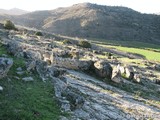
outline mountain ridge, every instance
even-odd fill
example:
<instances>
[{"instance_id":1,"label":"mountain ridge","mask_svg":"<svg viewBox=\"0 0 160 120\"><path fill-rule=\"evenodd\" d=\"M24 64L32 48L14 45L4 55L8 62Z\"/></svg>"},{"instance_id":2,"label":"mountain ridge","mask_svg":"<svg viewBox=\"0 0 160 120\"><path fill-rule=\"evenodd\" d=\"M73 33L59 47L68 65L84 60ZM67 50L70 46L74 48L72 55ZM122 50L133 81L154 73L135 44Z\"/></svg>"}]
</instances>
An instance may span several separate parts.
<instances>
[{"instance_id":1,"label":"mountain ridge","mask_svg":"<svg viewBox=\"0 0 160 120\"><path fill-rule=\"evenodd\" d=\"M133 41L133 40L145 42L159 43L160 45L160 16L151 14L142 14L129 8L124 7L112 6L107 6L88 3L82 3L80 4L76 4L70 7L60 8L59 8L52 10L41 11L37 11L22 15L9 18L14 21L17 24L35 28L47 31L48 32L59 34L67 36L87 38L99 38L113 40L129 40Z\"/></svg>"},{"instance_id":2,"label":"mountain ridge","mask_svg":"<svg viewBox=\"0 0 160 120\"><path fill-rule=\"evenodd\" d=\"M8 10L4 9L0 9L0 14L4 14L3 15L5 14L10 15L20 15L25 14L30 12L17 8L13 8Z\"/></svg>"}]
</instances>

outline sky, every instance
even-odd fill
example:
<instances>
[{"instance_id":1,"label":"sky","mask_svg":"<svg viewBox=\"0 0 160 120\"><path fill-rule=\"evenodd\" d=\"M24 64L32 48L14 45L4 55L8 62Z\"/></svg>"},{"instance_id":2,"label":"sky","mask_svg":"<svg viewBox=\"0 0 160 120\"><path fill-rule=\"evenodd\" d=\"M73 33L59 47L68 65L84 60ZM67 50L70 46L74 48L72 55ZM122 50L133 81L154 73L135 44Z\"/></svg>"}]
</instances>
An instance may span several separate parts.
<instances>
[{"instance_id":1,"label":"sky","mask_svg":"<svg viewBox=\"0 0 160 120\"><path fill-rule=\"evenodd\" d=\"M117 6L122 6L131 8L142 13L160 13L160 0L3 0L3 2L1 1L0 5L0 9L6 9L17 8L29 11L44 10L52 10L59 7L66 7L70 6L74 4L86 2L94 3L102 5Z\"/></svg>"}]
</instances>

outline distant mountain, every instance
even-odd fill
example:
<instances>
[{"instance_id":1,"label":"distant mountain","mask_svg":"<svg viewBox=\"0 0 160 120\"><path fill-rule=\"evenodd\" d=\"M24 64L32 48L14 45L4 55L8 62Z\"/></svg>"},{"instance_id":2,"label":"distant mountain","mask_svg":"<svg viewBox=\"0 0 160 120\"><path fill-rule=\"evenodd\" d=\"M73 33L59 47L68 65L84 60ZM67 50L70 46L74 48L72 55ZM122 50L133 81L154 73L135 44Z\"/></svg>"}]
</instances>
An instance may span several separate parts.
<instances>
[{"instance_id":1,"label":"distant mountain","mask_svg":"<svg viewBox=\"0 0 160 120\"><path fill-rule=\"evenodd\" d=\"M40 29L47 31L68 36L80 37L89 38L101 38L111 40L130 40L135 41L150 42L158 44L160 44L160 17L159 15L147 14L142 14L129 8L124 7L104 6L95 4L87 3L82 3L80 4L76 4L70 7L63 8L59 8L54 10L46 11L39 11L33 12L23 15L12 17L8 17L12 20L17 24ZM3 17L0 17L0 19L4 19L4 15Z\"/></svg>"},{"instance_id":2,"label":"distant mountain","mask_svg":"<svg viewBox=\"0 0 160 120\"><path fill-rule=\"evenodd\" d=\"M3 15L5 14L10 15L20 15L25 14L30 12L16 8L14 8L9 10L1 9L0 10L0 14L4 14Z\"/></svg>"}]
</instances>

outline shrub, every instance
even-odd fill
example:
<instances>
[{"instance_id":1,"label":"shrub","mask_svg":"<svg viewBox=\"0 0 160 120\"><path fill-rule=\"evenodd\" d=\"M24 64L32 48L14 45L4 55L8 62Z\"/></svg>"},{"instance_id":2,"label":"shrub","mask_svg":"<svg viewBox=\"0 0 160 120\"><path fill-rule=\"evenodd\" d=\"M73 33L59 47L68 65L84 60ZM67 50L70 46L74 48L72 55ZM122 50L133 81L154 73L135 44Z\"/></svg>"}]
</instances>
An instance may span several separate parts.
<instances>
[{"instance_id":1,"label":"shrub","mask_svg":"<svg viewBox=\"0 0 160 120\"><path fill-rule=\"evenodd\" d=\"M87 41L80 41L79 44L79 46L86 48L91 48L91 44Z\"/></svg>"},{"instance_id":2,"label":"shrub","mask_svg":"<svg viewBox=\"0 0 160 120\"><path fill-rule=\"evenodd\" d=\"M65 44L72 44L72 42L71 41L66 39L65 41L64 39L62 43Z\"/></svg>"},{"instance_id":3,"label":"shrub","mask_svg":"<svg viewBox=\"0 0 160 120\"><path fill-rule=\"evenodd\" d=\"M42 33L38 31L38 32L35 33L35 35L39 36L43 36L43 34Z\"/></svg>"},{"instance_id":4,"label":"shrub","mask_svg":"<svg viewBox=\"0 0 160 120\"><path fill-rule=\"evenodd\" d=\"M4 23L4 28L10 30L17 30L15 26L10 20L6 20Z\"/></svg>"}]
</instances>

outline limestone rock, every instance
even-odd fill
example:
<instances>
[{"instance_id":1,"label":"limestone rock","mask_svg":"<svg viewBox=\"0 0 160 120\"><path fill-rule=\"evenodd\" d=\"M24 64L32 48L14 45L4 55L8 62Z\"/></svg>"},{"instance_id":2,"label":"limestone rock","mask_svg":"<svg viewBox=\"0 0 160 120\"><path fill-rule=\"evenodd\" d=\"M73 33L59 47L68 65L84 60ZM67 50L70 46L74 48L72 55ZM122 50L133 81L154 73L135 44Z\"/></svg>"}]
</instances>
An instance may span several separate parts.
<instances>
[{"instance_id":1,"label":"limestone rock","mask_svg":"<svg viewBox=\"0 0 160 120\"><path fill-rule=\"evenodd\" d=\"M113 82L120 83L123 81L121 75L120 66L119 65L115 67L114 66L112 73L112 79L111 79Z\"/></svg>"},{"instance_id":2,"label":"limestone rock","mask_svg":"<svg viewBox=\"0 0 160 120\"><path fill-rule=\"evenodd\" d=\"M22 71L15 72L19 75L22 75L26 72Z\"/></svg>"},{"instance_id":3,"label":"limestone rock","mask_svg":"<svg viewBox=\"0 0 160 120\"><path fill-rule=\"evenodd\" d=\"M0 57L0 78L2 78L6 76L9 70L13 64L13 60L12 59Z\"/></svg>"},{"instance_id":4,"label":"limestone rock","mask_svg":"<svg viewBox=\"0 0 160 120\"><path fill-rule=\"evenodd\" d=\"M78 62L79 65L78 66L80 70L85 71L89 70L93 65L94 64L93 61L89 60L78 60L79 64Z\"/></svg>"},{"instance_id":5,"label":"limestone rock","mask_svg":"<svg viewBox=\"0 0 160 120\"><path fill-rule=\"evenodd\" d=\"M84 102L85 98L84 100L83 96L76 94L76 93L69 90L65 90L62 94L62 96L66 97L68 101L69 101L71 106L71 110L78 108L79 108L83 105L85 101Z\"/></svg>"},{"instance_id":6,"label":"limestone rock","mask_svg":"<svg viewBox=\"0 0 160 120\"><path fill-rule=\"evenodd\" d=\"M43 81L45 81L47 76L48 76L48 75L47 71L48 73L47 62L39 60L37 60L36 63L36 68L35 66L36 70Z\"/></svg>"},{"instance_id":7,"label":"limestone rock","mask_svg":"<svg viewBox=\"0 0 160 120\"><path fill-rule=\"evenodd\" d=\"M34 61L28 61L26 64L27 71L34 70L36 66L36 61L32 60Z\"/></svg>"},{"instance_id":8,"label":"limestone rock","mask_svg":"<svg viewBox=\"0 0 160 120\"><path fill-rule=\"evenodd\" d=\"M103 78L107 78L111 79L112 75L112 68L110 64L105 61L99 61L94 63L95 71L98 76Z\"/></svg>"},{"instance_id":9,"label":"limestone rock","mask_svg":"<svg viewBox=\"0 0 160 120\"><path fill-rule=\"evenodd\" d=\"M73 59L67 58L53 57L51 61L52 61L52 65L56 65L55 66L69 69L80 70L85 71L89 70L91 66L93 63L92 61L88 60L83 60Z\"/></svg>"},{"instance_id":10,"label":"limestone rock","mask_svg":"<svg viewBox=\"0 0 160 120\"><path fill-rule=\"evenodd\" d=\"M125 70L126 78L131 79L135 78L134 77L134 72L132 67L130 66L126 67Z\"/></svg>"},{"instance_id":11,"label":"limestone rock","mask_svg":"<svg viewBox=\"0 0 160 120\"><path fill-rule=\"evenodd\" d=\"M31 77L25 77L21 79L26 82L33 81L35 80Z\"/></svg>"},{"instance_id":12,"label":"limestone rock","mask_svg":"<svg viewBox=\"0 0 160 120\"><path fill-rule=\"evenodd\" d=\"M7 49L8 53L13 55L16 56L22 52L23 51L22 46L19 42L15 41L11 41L7 43Z\"/></svg>"},{"instance_id":13,"label":"limestone rock","mask_svg":"<svg viewBox=\"0 0 160 120\"><path fill-rule=\"evenodd\" d=\"M23 68L19 67L15 70L20 71L22 71L22 69Z\"/></svg>"},{"instance_id":14,"label":"limestone rock","mask_svg":"<svg viewBox=\"0 0 160 120\"><path fill-rule=\"evenodd\" d=\"M135 73L134 75L134 79L133 79L135 82L140 83L141 82L141 78L140 74Z\"/></svg>"},{"instance_id":15,"label":"limestone rock","mask_svg":"<svg viewBox=\"0 0 160 120\"><path fill-rule=\"evenodd\" d=\"M0 87L0 91L3 91L3 87L1 85Z\"/></svg>"},{"instance_id":16,"label":"limestone rock","mask_svg":"<svg viewBox=\"0 0 160 120\"><path fill-rule=\"evenodd\" d=\"M39 54L41 53L37 51L27 50L23 52L23 54L24 58L29 59L37 60L41 60L42 58L41 54Z\"/></svg>"}]
</instances>

